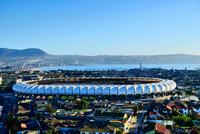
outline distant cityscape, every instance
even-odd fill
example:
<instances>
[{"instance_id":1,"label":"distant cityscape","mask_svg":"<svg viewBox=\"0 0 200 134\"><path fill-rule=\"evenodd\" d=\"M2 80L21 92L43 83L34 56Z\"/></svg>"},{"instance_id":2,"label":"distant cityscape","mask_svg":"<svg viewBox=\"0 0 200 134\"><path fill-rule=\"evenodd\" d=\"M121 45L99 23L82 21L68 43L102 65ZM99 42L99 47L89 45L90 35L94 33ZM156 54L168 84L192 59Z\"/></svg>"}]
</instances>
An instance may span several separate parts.
<instances>
[{"instance_id":1,"label":"distant cityscape","mask_svg":"<svg viewBox=\"0 0 200 134\"><path fill-rule=\"evenodd\" d=\"M99 65L101 69L121 69L119 68L125 69L140 68L141 63L143 68L153 68L176 69L200 69L200 56L198 55L177 54L165 55L140 55L124 56L120 56L114 55L116 56L108 55L91 56L75 55L52 55L47 53L40 49L32 49L34 48L21 50L12 49L0 48L0 70L4 71L25 70L29 70L35 68L51 67L49 69L56 67L63 69L67 66L72 66L66 69L71 70L76 67L85 66L92 70L96 68L97 70ZM108 68L101 67L106 65Z\"/></svg>"}]
</instances>

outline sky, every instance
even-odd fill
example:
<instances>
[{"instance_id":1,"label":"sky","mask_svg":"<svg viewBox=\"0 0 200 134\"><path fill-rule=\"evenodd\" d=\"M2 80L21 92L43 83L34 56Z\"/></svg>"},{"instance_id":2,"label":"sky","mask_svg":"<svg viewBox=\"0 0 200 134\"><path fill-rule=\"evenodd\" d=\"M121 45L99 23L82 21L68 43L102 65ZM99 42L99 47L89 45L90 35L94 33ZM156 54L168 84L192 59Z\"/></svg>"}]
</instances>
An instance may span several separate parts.
<instances>
[{"instance_id":1,"label":"sky","mask_svg":"<svg viewBox=\"0 0 200 134\"><path fill-rule=\"evenodd\" d=\"M0 0L0 47L7 48L21 49L30 48L39 48L51 54L62 55L145 55L168 54L200 54L200 0Z\"/></svg>"}]
</instances>

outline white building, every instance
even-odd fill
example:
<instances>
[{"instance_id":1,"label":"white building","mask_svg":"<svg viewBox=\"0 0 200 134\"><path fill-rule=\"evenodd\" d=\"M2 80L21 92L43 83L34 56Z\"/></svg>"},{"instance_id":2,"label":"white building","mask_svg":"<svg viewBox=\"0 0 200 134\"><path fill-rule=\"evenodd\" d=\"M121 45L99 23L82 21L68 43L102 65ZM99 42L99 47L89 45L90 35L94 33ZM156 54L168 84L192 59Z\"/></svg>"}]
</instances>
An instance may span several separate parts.
<instances>
[{"instance_id":1,"label":"white building","mask_svg":"<svg viewBox=\"0 0 200 134\"><path fill-rule=\"evenodd\" d=\"M22 82L18 83L13 86L13 90L16 92L22 93L33 94L39 94L58 95L126 95L147 94L164 92L168 92L173 90L176 88L176 84L174 81L170 80L165 80L161 79L160 82L155 83L141 84L133 84L123 85L103 84L76 84L58 84L54 83L47 85L38 85L37 82L32 81L31 83L27 82Z\"/></svg>"}]
</instances>

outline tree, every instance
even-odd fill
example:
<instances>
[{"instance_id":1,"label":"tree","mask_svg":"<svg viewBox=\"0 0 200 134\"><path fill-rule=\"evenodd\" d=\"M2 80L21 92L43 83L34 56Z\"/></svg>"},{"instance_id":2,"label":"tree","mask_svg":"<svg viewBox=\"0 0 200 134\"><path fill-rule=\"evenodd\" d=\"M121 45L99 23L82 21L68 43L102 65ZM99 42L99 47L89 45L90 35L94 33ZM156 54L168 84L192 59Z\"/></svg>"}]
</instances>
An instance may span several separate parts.
<instances>
[{"instance_id":1,"label":"tree","mask_svg":"<svg viewBox=\"0 0 200 134\"><path fill-rule=\"evenodd\" d=\"M119 96L119 100L126 100L126 95L124 94L120 94Z\"/></svg>"},{"instance_id":2,"label":"tree","mask_svg":"<svg viewBox=\"0 0 200 134\"><path fill-rule=\"evenodd\" d=\"M73 101L75 99L74 96L68 96L68 99L69 101Z\"/></svg>"},{"instance_id":3,"label":"tree","mask_svg":"<svg viewBox=\"0 0 200 134\"><path fill-rule=\"evenodd\" d=\"M87 109L89 105L89 102L85 100L81 100L81 103L82 109Z\"/></svg>"},{"instance_id":4,"label":"tree","mask_svg":"<svg viewBox=\"0 0 200 134\"><path fill-rule=\"evenodd\" d=\"M94 96L89 96L89 100L92 101L96 100L96 97Z\"/></svg>"},{"instance_id":5,"label":"tree","mask_svg":"<svg viewBox=\"0 0 200 134\"><path fill-rule=\"evenodd\" d=\"M160 95L161 97L165 96L165 92L161 92Z\"/></svg>"},{"instance_id":6,"label":"tree","mask_svg":"<svg viewBox=\"0 0 200 134\"><path fill-rule=\"evenodd\" d=\"M132 94L128 94L127 96L127 100L131 101L134 100L134 95Z\"/></svg>"},{"instance_id":7,"label":"tree","mask_svg":"<svg viewBox=\"0 0 200 134\"><path fill-rule=\"evenodd\" d=\"M139 110L139 107L137 105L133 107L134 114L136 115Z\"/></svg>"},{"instance_id":8,"label":"tree","mask_svg":"<svg viewBox=\"0 0 200 134\"><path fill-rule=\"evenodd\" d=\"M53 100L53 96L48 96L47 99L49 100Z\"/></svg>"},{"instance_id":9,"label":"tree","mask_svg":"<svg viewBox=\"0 0 200 134\"><path fill-rule=\"evenodd\" d=\"M170 130L171 130L172 126L173 125L166 125L166 128Z\"/></svg>"},{"instance_id":10,"label":"tree","mask_svg":"<svg viewBox=\"0 0 200 134\"><path fill-rule=\"evenodd\" d=\"M176 94L173 92L169 92L169 95L174 96Z\"/></svg>"},{"instance_id":11,"label":"tree","mask_svg":"<svg viewBox=\"0 0 200 134\"><path fill-rule=\"evenodd\" d=\"M62 95L61 100L67 100L69 98L67 96L63 96Z\"/></svg>"},{"instance_id":12,"label":"tree","mask_svg":"<svg viewBox=\"0 0 200 134\"><path fill-rule=\"evenodd\" d=\"M178 95L179 101L180 99L180 95L182 95L182 92L180 91L176 91L176 94Z\"/></svg>"},{"instance_id":13,"label":"tree","mask_svg":"<svg viewBox=\"0 0 200 134\"><path fill-rule=\"evenodd\" d=\"M155 94L156 93L151 93L150 96L152 98L154 98Z\"/></svg>"},{"instance_id":14,"label":"tree","mask_svg":"<svg viewBox=\"0 0 200 134\"><path fill-rule=\"evenodd\" d=\"M148 98L148 94L143 94L143 98L147 99Z\"/></svg>"},{"instance_id":15,"label":"tree","mask_svg":"<svg viewBox=\"0 0 200 134\"><path fill-rule=\"evenodd\" d=\"M140 94L136 94L135 97L137 99L141 99L142 95Z\"/></svg>"},{"instance_id":16,"label":"tree","mask_svg":"<svg viewBox=\"0 0 200 134\"><path fill-rule=\"evenodd\" d=\"M176 117L175 116L174 120L177 125L184 126L193 126L192 120L189 116L185 115L181 115Z\"/></svg>"},{"instance_id":17,"label":"tree","mask_svg":"<svg viewBox=\"0 0 200 134\"><path fill-rule=\"evenodd\" d=\"M17 120L15 119L13 114L9 113L7 119L7 124L8 128L11 133L17 133L15 132L19 131L19 126L16 124L19 124L15 121Z\"/></svg>"},{"instance_id":18,"label":"tree","mask_svg":"<svg viewBox=\"0 0 200 134\"><path fill-rule=\"evenodd\" d=\"M164 105L167 105L170 101L167 99L166 98L163 102Z\"/></svg>"},{"instance_id":19,"label":"tree","mask_svg":"<svg viewBox=\"0 0 200 134\"><path fill-rule=\"evenodd\" d=\"M58 132L56 128L52 126L50 126L46 133L47 134L57 134Z\"/></svg>"},{"instance_id":20,"label":"tree","mask_svg":"<svg viewBox=\"0 0 200 134\"><path fill-rule=\"evenodd\" d=\"M55 112L56 110L53 108L51 103L47 105L46 108L47 112L50 113L50 114Z\"/></svg>"},{"instance_id":21,"label":"tree","mask_svg":"<svg viewBox=\"0 0 200 134\"><path fill-rule=\"evenodd\" d=\"M89 102L85 100L82 99L80 102L77 102L77 109L87 109L89 106Z\"/></svg>"},{"instance_id":22,"label":"tree","mask_svg":"<svg viewBox=\"0 0 200 134\"><path fill-rule=\"evenodd\" d=\"M115 94L113 94L109 97L111 97L111 100L117 100L117 95Z\"/></svg>"},{"instance_id":23,"label":"tree","mask_svg":"<svg viewBox=\"0 0 200 134\"><path fill-rule=\"evenodd\" d=\"M115 131L116 134L123 134L123 131L121 129L117 128Z\"/></svg>"},{"instance_id":24,"label":"tree","mask_svg":"<svg viewBox=\"0 0 200 134\"><path fill-rule=\"evenodd\" d=\"M189 102L190 100L191 95L193 95L193 92L190 90L186 90L185 92L188 97L189 95Z\"/></svg>"},{"instance_id":25,"label":"tree","mask_svg":"<svg viewBox=\"0 0 200 134\"><path fill-rule=\"evenodd\" d=\"M162 95L158 92L156 93L155 94L156 97L160 97Z\"/></svg>"}]
</instances>

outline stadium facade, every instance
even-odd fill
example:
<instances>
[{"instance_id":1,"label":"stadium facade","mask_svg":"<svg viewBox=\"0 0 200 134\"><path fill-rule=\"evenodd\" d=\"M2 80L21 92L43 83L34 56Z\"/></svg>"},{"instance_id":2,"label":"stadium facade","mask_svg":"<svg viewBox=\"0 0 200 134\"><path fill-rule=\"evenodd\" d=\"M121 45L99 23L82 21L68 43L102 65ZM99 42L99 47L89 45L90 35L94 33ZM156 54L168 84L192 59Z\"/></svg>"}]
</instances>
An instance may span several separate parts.
<instances>
[{"instance_id":1,"label":"stadium facade","mask_svg":"<svg viewBox=\"0 0 200 134\"><path fill-rule=\"evenodd\" d=\"M26 94L45 95L126 95L147 94L156 93L169 92L175 89L176 87L176 83L172 80L161 79L153 78L99 78L101 79L96 78L90 79L92 78L85 78L81 80L74 80L74 79L70 81L65 79L66 80L56 80L51 79L39 81L26 81L18 83L17 83L13 86L13 90L18 93ZM108 81L108 83L105 82Z\"/></svg>"}]
</instances>

